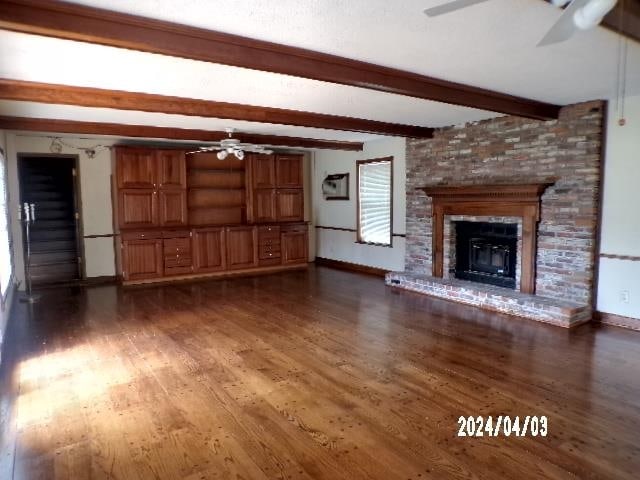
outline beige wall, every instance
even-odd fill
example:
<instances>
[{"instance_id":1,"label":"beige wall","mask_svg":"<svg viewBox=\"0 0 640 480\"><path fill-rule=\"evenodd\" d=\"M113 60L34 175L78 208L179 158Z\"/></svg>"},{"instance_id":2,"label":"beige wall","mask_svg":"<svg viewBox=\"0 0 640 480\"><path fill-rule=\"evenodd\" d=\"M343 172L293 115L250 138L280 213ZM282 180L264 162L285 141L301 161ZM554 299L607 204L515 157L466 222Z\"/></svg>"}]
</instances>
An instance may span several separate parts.
<instances>
[{"instance_id":1,"label":"beige wall","mask_svg":"<svg viewBox=\"0 0 640 480\"><path fill-rule=\"evenodd\" d=\"M363 152L325 151L316 151L313 160L312 190L313 200L313 221L316 226L357 229L356 188L356 160L371 159L393 156L393 234L405 234L405 183L406 143L404 138L389 137L380 140L365 142ZM356 232L321 229L316 229L316 255L320 257L391 270L404 270L405 238L393 237L393 248L368 245L356 243ZM323 198L321 187L323 180L327 174L344 173L350 173L350 183L349 187L350 197L348 201L328 201Z\"/></svg>"},{"instance_id":2,"label":"beige wall","mask_svg":"<svg viewBox=\"0 0 640 480\"><path fill-rule=\"evenodd\" d=\"M8 319L11 309L14 290L14 284L12 281L6 292L6 296L3 303L0 306L0 362L1 360L2 347ZM7 160L6 147L7 142L6 133L2 130L0 130L0 147L4 152L4 156L0 151L0 160L6 164ZM6 184L4 188L8 188Z\"/></svg>"},{"instance_id":3,"label":"beige wall","mask_svg":"<svg viewBox=\"0 0 640 480\"><path fill-rule=\"evenodd\" d=\"M113 233L110 183L111 167L111 151L107 149L99 150L96 156L92 159L82 152L70 147L63 147L62 154L77 155L79 160L80 195L82 235L86 236L91 235L108 235ZM22 229L16 217L20 198L17 163L18 154L50 154L51 138L44 136L7 133L7 155L9 166L8 172L12 234L14 245L22 246ZM85 269L88 277L107 276L115 275L114 245L112 236L103 238L85 238L83 242L85 253ZM15 274L22 290L24 287L24 265L22 248L15 248ZM113 144L115 140L68 138L64 141L75 146L90 147L99 144L108 145Z\"/></svg>"}]
</instances>

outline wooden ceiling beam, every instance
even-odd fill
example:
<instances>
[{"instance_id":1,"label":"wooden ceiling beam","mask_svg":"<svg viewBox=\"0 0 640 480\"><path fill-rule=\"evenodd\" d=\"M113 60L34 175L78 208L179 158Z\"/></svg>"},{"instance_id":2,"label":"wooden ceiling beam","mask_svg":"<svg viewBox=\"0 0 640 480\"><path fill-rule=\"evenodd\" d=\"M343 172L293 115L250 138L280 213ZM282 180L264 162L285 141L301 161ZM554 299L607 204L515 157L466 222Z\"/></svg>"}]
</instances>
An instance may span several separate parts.
<instances>
[{"instance_id":1,"label":"wooden ceiling beam","mask_svg":"<svg viewBox=\"0 0 640 480\"><path fill-rule=\"evenodd\" d=\"M70 120L0 116L0 129L24 131L92 135L108 135L122 137L161 139L207 142L215 142L227 137L227 133L223 131L211 131L207 130L108 123L75 121ZM363 142L355 142L271 135L235 132L234 137L245 143L282 147L359 151L363 151Z\"/></svg>"},{"instance_id":2,"label":"wooden ceiling beam","mask_svg":"<svg viewBox=\"0 0 640 480\"><path fill-rule=\"evenodd\" d=\"M151 112L236 120L326 129L415 138L432 138L433 128L399 124L341 116L267 107L263 107L206 100L133 92L23 81L0 78L0 99L80 106Z\"/></svg>"},{"instance_id":3,"label":"wooden ceiling beam","mask_svg":"<svg viewBox=\"0 0 640 480\"><path fill-rule=\"evenodd\" d=\"M124 48L293 76L369 89L530 118L547 120L558 117L560 106L443 80L410 72L314 51L213 31L80 5L48 0L3 0L0 4L0 28L21 32Z\"/></svg>"}]
</instances>

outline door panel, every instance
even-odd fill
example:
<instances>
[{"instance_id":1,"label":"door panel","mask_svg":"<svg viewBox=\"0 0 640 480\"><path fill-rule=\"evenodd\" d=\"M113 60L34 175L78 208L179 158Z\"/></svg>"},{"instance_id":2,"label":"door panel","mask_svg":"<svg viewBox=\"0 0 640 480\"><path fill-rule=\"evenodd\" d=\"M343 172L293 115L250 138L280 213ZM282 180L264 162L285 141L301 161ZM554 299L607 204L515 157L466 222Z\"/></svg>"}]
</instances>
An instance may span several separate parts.
<instances>
[{"instance_id":1,"label":"door panel","mask_svg":"<svg viewBox=\"0 0 640 480\"><path fill-rule=\"evenodd\" d=\"M153 150L145 149L117 149L116 159L117 183L119 188L143 188L152 189L156 187L157 180L156 175L157 168Z\"/></svg>"},{"instance_id":2,"label":"door panel","mask_svg":"<svg viewBox=\"0 0 640 480\"><path fill-rule=\"evenodd\" d=\"M302 155L277 155L275 160L276 168L276 183L278 188L303 188L303 174Z\"/></svg>"},{"instance_id":3,"label":"door panel","mask_svg":"<svg viewBox=\"0 0 640 480\"><path fill-rule=\"evenodd\" d=\"M157 226L158 222L157 205L157 195L154 190L136 189L125 189L118 192L119 198L118 204L119 212L119 222L121 228L141 228Z\"/></svg>"},{"instance_id":4,"label":"door panel","mask_svg":"<svg viewBox=\"0 0 640 480\"><path fill-rule=\"evenodd\" d=\"M303 189L279 189L277 192L277 221L300 221L304 220Z\"/></svg>"},{"instance_id":5,"label":"door panel","mask_svg":"<svg viewBox=\"0 0 640 480\"><path fill-rule=\"evenodd\" d=\"M225 242L225 232L224 228L212 228L210 229L198 229L194 230L193 238L194 262L194 270L197 272L206 272L224 270L226 267Z\"/></svg>"},{"instance_id":6,"label":"door panel","mask_svg":"<svg viewBox=\"0 0 640 480\"><path fill-rule=\"evenodd\" d=\"M276 221L276 189L258 189L254 191L254 199L253 197L254 204L253 209L254 221L260 223L271 222Z\"/></svg>"},{"instance_id":7,"label":"door panel","mask_svg":"<svg viewBox=\"0 0 640 480\"><path fill-rule=\"evenodd\" d=\"M182 190L160 190L157 194L159 198L159 226L179 226L187 224L187 209L186 192Z\"/></svg>"},{"instance_id":8,"label":"door panel","mask_svg":"<svg viewBox=\"0 0 640 480\"><path fill-rule=\"evenodd\" d=\"M297 231L292 232L283 232L281 238L281 252L282 264L289 264L306 263L308 260L308 239L307 232Z\"/></svg>"},{"instance_id":9,"label":"door panel","mask_svg":"<svg viewBox=\"0 0 640 480\"><path fill-rule=\"evenodd\" d=\"M275 163L273 155L265 155L257 154L251 156L252 167L253 188L275 188Z\"/></svg>"},{"instance_id":10,"label":"door panel","mask_svg":"<svg viewBox=\"0 0 640 480\"><path fill-rule=\"evenodd\" d=\"M129 240L123 242L123 255L122 259L123 271L123 276L125 280L138 280L156 278L162 276L163 267L162 258L162 240Z\"/></svg>"},{"instance_id":11,"label":"door panel","mask_svg":"<svg viewBox=\"0 0 640 480\"><path fill-rule=\"evenodd\" d=\"M227 227L226 236L227 268L234 269L251 268L257 266L257 229L254 227Z\"/></svg>"},{"instance_id":12,"label":"door panel","mask_svg":"<svg viewBox=\"0 0 640 480\"><path fill-rule=\"evenodd\" d=\"M158 188L186 188L186 162L184 156L184 152L176 150L158 150L156 153L157 157L158 173Z\"/></svg>"}]
</instances>

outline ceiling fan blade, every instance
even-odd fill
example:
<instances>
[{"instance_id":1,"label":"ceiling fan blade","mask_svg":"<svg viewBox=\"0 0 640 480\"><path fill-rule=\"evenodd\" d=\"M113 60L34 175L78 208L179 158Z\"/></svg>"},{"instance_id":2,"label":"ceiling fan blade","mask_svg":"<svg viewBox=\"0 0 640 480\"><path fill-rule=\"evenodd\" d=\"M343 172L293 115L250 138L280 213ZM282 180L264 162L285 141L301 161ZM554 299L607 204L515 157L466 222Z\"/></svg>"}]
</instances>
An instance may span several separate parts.
<instances>
[{"instance_id":1,"label":"ceiling fan blade","mask_svg":"<svg viewBox=\"0 0 640 480\"><path fill-rule=\"evenodd\" d=\"M568 40L573 35L577 28L574 22L574 15L577 10L581 8L589 2L589 0L572 0L572 2L565 8L560 17L547 33L537 45L538 47L562 42Z\"/></svg>"},{"instance_id":2,"label":"ceiling fan blade","mask_svg":"<svg viewBox=\"0 0 640 480\"><path fill-rule=\"evenodd\" d=\"M455 0L433 7L425 9L424 12L428 17L433 17L445 14L465 8L471 6L475 4L482 3L489 0Z\"/></svg>"}]
</instances>

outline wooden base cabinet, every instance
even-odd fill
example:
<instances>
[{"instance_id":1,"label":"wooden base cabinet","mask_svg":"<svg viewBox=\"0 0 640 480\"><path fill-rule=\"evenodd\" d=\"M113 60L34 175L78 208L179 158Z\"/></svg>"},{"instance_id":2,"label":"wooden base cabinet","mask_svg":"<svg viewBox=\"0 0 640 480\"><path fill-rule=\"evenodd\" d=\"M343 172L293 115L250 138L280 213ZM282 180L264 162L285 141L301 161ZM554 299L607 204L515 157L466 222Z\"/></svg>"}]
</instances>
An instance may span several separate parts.
<instances>
[{"instance_id":1,"label":"wooden base cabinet","mask_svg":"<svg viewBox=\"0 0 640 480\"><path fill-rule=\"evenodd\" d=\"M122 241L122 276L125 281L145 280L162 277L163 273L163 244L162 239L133 239Z\"/></svg>"},{"instance_id":2,"label":"wooden base cabinet","mask_svg":"<svg viewBox=\"0 0 640 480\"><path fill-rule=\"evenodd\" d=\"M237 227L226 227L226 240L227 270L252 268L258 266L258 260L257 227L253 226L241 226Z\"/></svg>"},{"instance_id":3,"label":"wooden base cabinet","mask_svg":"<svg viewBox=\"0 0 640 480\"><path fill-rule=\"evenodd\" d=\"M221 271L226 269L226 241L225 228L211 228L193 229L194 273L203 273Z\"/></svg>"},{"instance_id":4,"label":"wooden base cabinet","mask_svg":"<svg viewBox=\"0 0 640 480\"><path fill-rule=\"evenodd\" d=\"M281 238L280 243L281 253L281 261L283 265L299 264L308 262L308 234L306 225L294 225L281 227Z\"/></svg>"}]
</instances>

